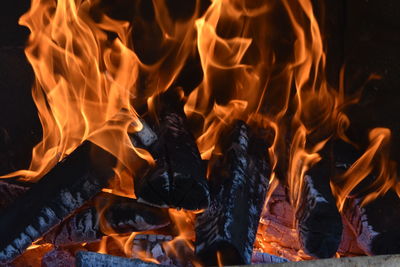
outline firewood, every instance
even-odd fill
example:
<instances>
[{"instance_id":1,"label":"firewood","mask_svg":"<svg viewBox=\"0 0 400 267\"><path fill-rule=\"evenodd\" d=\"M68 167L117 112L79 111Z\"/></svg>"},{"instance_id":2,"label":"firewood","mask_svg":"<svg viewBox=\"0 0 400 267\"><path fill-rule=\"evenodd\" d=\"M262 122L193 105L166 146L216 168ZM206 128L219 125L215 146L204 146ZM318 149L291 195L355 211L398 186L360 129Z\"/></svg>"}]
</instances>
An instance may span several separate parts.
<instances>
[{"instance_id":1,"label":"firewood","mask_svg":"<svg viewBox=\"0 0 400 267\"><path fill-rule=\"evenodd\" d=\"M211 168L210 183L212 198L210 207L197 217L195 226L196 234L196 254L206 266L215 265L220 261L224 264L250 264L256 233L267 189L270 172L269 162L267 158L267 145L256 136L251 134L247 125L243 122L237 120L232 129L228 130L228 134L222 133L220 139L220 147L222 155L218 152L213 153L210 163Z\"/></svg>"},{"instance_id":2,"label":"firewood","mask_svg":"<svg viewBox=\"0 0 400 267\"><path fill-rule=\"evenodd\" d=\"M351 228L356 235L358 244L363 251L368 255L375 255L396 254L400 253L400 231L398 228L398 223L400 219L400 198L392 191L388 191L385 195L381 196L364 206L361 206L362 198L351 198L347 200L344 209L344 215Z\"/></svg>"},{"instance_id":3,"label":"firewood","mask_svg":"<svg viewBox=\"0 0 400 267\"><path fill-rule=\"evenodd\" d=\"M75 258L69 251L57 249L53 249L47 253L42 257L42 260L41 267L73 267L75 264Z\"/></svg>"},{"instance_id":4,"label":"firewood","mask_svg":"<svg viewBox=\"0 0 400 267\"><path fill-rule=\"evenodd\" d=\"M263 212L258 231L255 248L276 255L286 258L291 261L308 260L313 259L309 255L305 254L300 243L295 221L295 210L292 205L291 205L285 189L282 185L278 185L272 194ZM349 227L347 223L343 223L343 231L341 243L337 252L342 256L361 256L366 254L359 248L356 239L356 237L353 232ZM342 215L342 222L344 219Z\"/></svg>"},{"instance_id":5,"label":"firewood","mask_svg":"<svg viewBox=\"0 0 400 267\"><path fill-rule=\"evenodd\" d=\"M6 180L0 180L0 197L1 195L0 202L0 210L5 208L8 206L19 197L23 195L29 188L29 186L27 183L26 185L20 184Z\"/></svg>"},{"instance_id":6,"label":"firewood","mask_svg":"<svg viewBox=\"0 0 400 267\"><path fill-rule=\"evenodd\" d=\"M81 206L99 192L102 188L106 186L110 177L114 174L112 168L115 163L115 158L97 146L89 142L85 142L72 153L59 163L35 184L23 195L1 212L0 219L0 227L2 231L0 235L0 262L4 263L10 261L19 255L33 242L37 240Z\"/></svg>"},{"instance_id":7,"label":"firewood","mask_svg":"<svg viewBox=\"0 0 400 267\"><path fill-rule=\"evenodd\" d=\"M254 252L252 256L252 264L258 264L277 263L282 263L289 262L287 259L270 254L266 253L256 252Z\"/></svg>"},{"instance_id":8,"label":"firewood","mask_svg":"<svg viewBox=\"0 0 400 267\"><path fill-rule=\"evenodd\" d=\"M359 247L368 255L372 255L395 254L400 253L400 231L397 223L400 219L400 199L396 193L391 190L375 199L363 206L362 203L364 196L372 190L367 188L375 181L375 171L373 170L369 175L354 188L346 200L343 210L343 216L348 225L355 235ZM349 144L344 142L336 143L334 152L335 158L335 172L338 177L349 169L352 164L361 156L361 152Z\"/></svg>"},{"instance_id":9,"label":"firewood","mask_svg":"<svg viewBox=\"0 0 400 267\"><path fill-rule=\"evenodd\" d=\"M58 246L63 246L76 244L80 243L97 241L103 236L108 234L103 232L100 224L103 220L111 230L116 233L121 233L136 232L152 230L164 227L170 223L168 211L138 203L135 199L117 196L110 194L104 193L96 197L95 202L98 203L97 207L90 207L81 211L64 221L61 225L54 229L44 236L43 240ZM99 219L103 216L104 220Z\"/></svg>"},{"instance_id":10,"label":"firewood","mask_svg":"<svg viewBox=\"0 0 400 267\"><path fill-rule=\"evenodd\" d=\"M93 252L79 251L76 256L76 267L96 267L100 266L105 267L111 267L115 266L122 267L168 267L165 265L160 265L153 263L147 262L137 259L132 259L103 254Z\"/></svg>"},{"instance_id":11,"label":"firewood","mask_svg":"<svg viewBox=\"0 0 400 267\"><path fill-rule=\"evenodd\" d=\"M205 165L202 160L194 138L188 129L182 104L173 91L160 96L160 109L156 112L159 120L158 133L158 141L150 152L156 161L156 165L152 168L142 177L135 177L135 192L138 198L138 201L152 205L162 207L168 207L181 208L189 210L196 210L206 208L209 204L209 188L205 177L206 171Z\"/></svg>"},{"instance_id":12,"label":"firewood","mask_svg":"<svg viewBox=\"0 0 400 267\"><path fill-rule=\"evenodd\" d=\"M330 186L330 179L332 175L332 161L327 152L331 148L327 145L321 153L322 159L308 171L304 178L303 189L301 193L300 203L296 211L297 226L300 242L304 251L308 254L317 258L328 258L334 256L340 245L343 228L341 216L337 208Z\"/></svg>"},{"instance_id":13,"label":"firewood","mask_svg":"<svg viewBox=\"0 0 400 267\"><path fill-rule=\"evenodd\" d=\"M133 133L129 133L130 139L133 145L136 147L142 148L154 153L154 151L151 147L156 143L158 139L157 135L150 126L145 120L141 119L140 122L142 125L142 129L139 131L134 131ZM134 124L136 125L131 125L136 127L138 125Z\"/></svg>"}]
</instances>

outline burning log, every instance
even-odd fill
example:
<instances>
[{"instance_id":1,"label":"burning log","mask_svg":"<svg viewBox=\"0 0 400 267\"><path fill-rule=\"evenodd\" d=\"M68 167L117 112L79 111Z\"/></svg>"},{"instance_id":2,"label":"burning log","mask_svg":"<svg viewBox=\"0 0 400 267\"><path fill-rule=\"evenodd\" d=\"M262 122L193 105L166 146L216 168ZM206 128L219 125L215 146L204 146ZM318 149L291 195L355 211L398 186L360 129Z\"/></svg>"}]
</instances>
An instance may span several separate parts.
<instances>
[{"instance_id":1,"label":"burning log","mask_svg":"<svg viewBox=\"0 0 400 267\"><path fill-rule=\"evenodd\" d=\"M116 233L123 233L145 231L157 229L167 226L170 222L167 210L164 210L138 203L135 199L126 198L104 193L97 197L94 201L99 203L99 207L90 207L79 212L65 221L58 227L44 236L44 240L57 246L71 245L86 242L98 241L103 236L107 234L102 231L102 227L100 226L101 216L104 216L104 221L111 230Z\"/></svg>"},{"instance_id":2,"label":"burning log","mask_svg":"<svg viewBox=\"0 0 400 267\"><path fill-rule=\"evenodd\" d=\"M301 247L296 227L295 216L295 210L291 204L284 186L278 184L268 201L263 211L258 230L255 244L255 248L271 254L278 255L292 261L310 260L312 259L309 255L305 254Z\"/></svg>"},{"instance_id":3,"label":"burning log","mask_svg":"<svg viewBox=\"0 0 400 267\"><path fill-rule=\"evenodd\" d=\"M372 255L395 254L400 253L400 231L397 223L400 219L400 199L395 192L390 190L382 196L380 196L363 206L361 204L363 200L363 195L372 189L366 189L375 182L375 177L373 173L365 178L352 192L350 197L348 197L343 208L343 218L356 237L358 245L367 255ZM335 157L335 171L337 176L341 175L352 166L361 155L361 153L348 143L342 142L336 144L334 153Z\"/></svg>"},{"instance_id":4,"label":"burning log","mask_svg":"<svg viewBox=\"0 0 400 267\"><path fill-rule=\"evenodd\" d=\"M158 138L156 134L151 127L147 124L145 120L140 120L140 121L142 125L142 129L139 131L134 132L129 134L132 144L136 147L142 148L154 153L152 146L157 142Z\"/></svg>"},{"instance_id":5,"label":"burning log","mask_svg":"<svg viewBox=\"0 0 400 267\"><path fill-rule=\"evenodd\" d=\"M308 174L304 178L304 184L299 206L296 212L297 226L300 242L304 251L310 255L319 258L328 258L334 256L340 245L343 228L341 216L336 206L336 203L331 190L328 177L330 168L328 159L323 156L323 159L309 170Z\"/></svg>"},{"instance_id":6,"label":"burning log","mask_svg":"<svg viewBox=\"0 0 400 267\"><path fill-rule=\"evenodd\" d=\"M275 263L282 263L289 262L287 259L283 258L270 254L258 252L255 252L252 257L252 261L251 259L252 264L258 264Z\"/></svg>"},{"instance_id":7,"label":"burning log","mask_svg":"<svg viewBox=\"0 0 400 267\"><path fill-rule=\"evenodd\" d=\"M76 267L95 267L102 266L109 267L113 266L124 267L166 267L166 265L160 265L153 263L147 262L137 259L132 259L114 256L105 254L101 254L93 252L79 251L76 256Z\"/></svg>"},{"instance_id":8,"label":"burning log","mask_svg":"<svg viewBox=\"0 0 400 267\"><path fill-rule=\"evenodd\" d=\"M344 216L357 237L357 242L360 247L367 255L372 255L396 254L400 253L400 231L398 228L398 223L400 219L400 199L394 192L391 191L367 204L364 207L360 205L362 199L356 198L348 199L344 208Z\"/></svg>"},{"instance_id":9,"label":"burning log","mask_svg":"<svg viewBox=\"0 0 400 267\"><path fill-rule=\"evenodd\" d=\"M211 167L210 182L212 197L211 206L196 218L196 253L205 265L217 265L219 261L225 264L249 264L251 261L253 246L259 221L267 190L270 170L269 162L267 158L267 145L256 136L250 134L250 130L243 122L238 121L230 131L229 136L222 134L220 139L222 156L214 154L211 160Z\"/></svg>"},{"instance_id":10,"label":"burning log","mask_svg":"<svg viewBox=\"0 0 400 267\"><path fill-rule=\"evenodd\" d=\"M42 259L41 267L73 267L75 264L75 258L69 251L57 249L53 249L44 255Z\"/></svg>"},{"instance_id":11,"label":"burning log","mask_svg":"<svg viewBox=\"0 0 400 267\"><path fill-rule=\"evenodd\" d=\"M169 91L160 97L161 107L157 112L159 118L158 141L150 151L156 160L156 166L148 171L144 177L140 177L135 180L135 192L140 202L161 207L170 207L183 208L189 210L195 210L206 208L209 204L209 191L207 181L205 177L206 169L201 157L193 136L189 131L186 125L186 117L183 111L183 107L181 102L175 94L175 91Z\"/></svg>"},{"instance_id":12,"label":"burning log","mask_svg":"<svg viewBox=\"0 0 400 267\"><path fill-rule=\"evenodd\" d=\"M0 227L2 230L0 241L0 262L4 263L10 261L22 253L31 243L35 241L62 221L75 210L80 207L106 186L109 178L113 176L112 168L115 163L115 158L100 148L89 142L85 142L72 153L59 163L38 182L31 187L26 193L17 199L9 206L3 210L0 216Z\"/></svg>"}]
</instances>

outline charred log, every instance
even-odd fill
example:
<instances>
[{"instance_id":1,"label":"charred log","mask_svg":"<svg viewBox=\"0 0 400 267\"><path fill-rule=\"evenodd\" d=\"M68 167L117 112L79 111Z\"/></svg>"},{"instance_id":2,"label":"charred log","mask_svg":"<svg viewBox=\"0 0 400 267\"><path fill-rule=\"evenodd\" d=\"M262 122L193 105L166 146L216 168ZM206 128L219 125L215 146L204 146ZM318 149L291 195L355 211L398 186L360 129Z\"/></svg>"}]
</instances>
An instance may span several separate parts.
<instances>
[{"instance_id":1,"label":"charred log","mask_svg":"<svg viewBox=\"0 0 400 267\"><path fill-rule=\"evenodd\" d=\"M42 259L41 267L71 267L75 265L75 258L70 252L65 250L53 249L44 255Z\"/></svg>"},{"instance_id":2,"label":"charred log","mask_svg":"<svg viewBox=\"0 0 400 267\"><path fill-rule=\"evenodd\" d=\"M115 158L108 153L93 144L89 142L85 142L72 153L59 163L48 173L35 184L23 195L13 202L10 206L3 210L0 216L0 228L2 229L0 241L0 262L8 262L22 253L28 246L46 233L63 220L75 210L80 207L106 186L109 178L113 176L112 168L115 163Z\"/></svg>"},{"instance_id":3,"label":"charred log","mask_svg":"<svg viewBox=\"0 0 400 267\"><path fill-rule=\"evenodd\" d=\"M368 255L372 255L395 254L400 253L400 231L397 223L400 219L400 199L396 193L390 190L382 196L378 197L365 205L361 205L365 196L375 190L369 185L374 184L375 176L373 171L353 190L347 200L343 209L343 216L349 227L355 235L359 247ZM352 146L343 142L335 144L335 171L337 176L339 176L349 169L352 165L362 154Z\"/></svg>"},{"instance_id":4,"label":"charred log","mask_svg":"<svg viewBox=\"0 0 400 267\"><path fill-rule=\"evenodd\" d=\"M76 267L96 267L100 266L109 267L115 266L122 267L162 267L167 265L160 265L153 263L147 262L137 259L132 259L114 256L105 254L101 254L92 252L79 251L76 256Z\"/></svg>"},{"instance_id":5,"label":"charred log","mask_svg":"<svg viewBox=\"0 0 400 267\"><path fill-rule=\"evenodd\" d=\"M98 204L96 208L94 207L87 208L79 212L65 221L58 227L44 236L44 240L57 246L71 245L86 242L91 242L99 240L103 236L108 234L101 230L105 228L99 224L103 223L107 224L106 229L113 232L118 233L138 232L152 230L164 227L170 223L167 210L160 209L139 203L134 199L116 196L109 194L102 194L94 199ZM103 215L103 219L99 218Z\"/></svg>"},{"instance_id":6,"label":"charred log","mask_svg":"<svg viewBox=\"0 0 400 267\"><path fill-rule=\"evenodd\" d=\"M29 186L27 185L18 184L13 182L2 180L0 180L0 197L1 195L0 202L0 210L5 208L8 206L19 197L23 195L29 188Z\"/></svg>"},{"instance_id":7,"label":"charred log","mask_svg":"<svg viewBox=\"0 0 400 267\"><path fill-rule=\"evenodd\" d=\"M277 263L282 263L289 262L287 259L270 254L258 252L255 252L252 256L252 264L258 264Z\"/></svg>"},{"instance_id":8,"label":"charred log","mask_svg":"<svg viewBox=\"0 0 400 267\"><path fill-rule=\"evenodd\" d=\"M210 207L196 218L196 253L205 265L217 265L219 260L226 264L249 264L251 260L253 245L268 185L270 167L267 158L267 145L255 136L251 136L249 129L243 122L239 121L229 131L229 137L223 133L220 137L222 157L215 152L210 162L211 166L210 183L212 198Z\"/></svg>"},{"instance_id":9,"label":"charred log","mask_svg":"<svg viewBox=\"0 0 400 267\"><path fill-rule=\"evenodd\" d=\"M296 217L298 221L298 229L300 241L303 249L309 255L319 258L329 258L335 255L340 245L343 226L340 215L335 204L335 201L331 194L323 194L320 185L316 180L322 177L316 177L306 176L304 179L304 189L303 198L296 214Z\"/></svg>"},{"instance_id":10,"label":"charred log","mask_svg":"<svg viewBox=\"0 0 400 267\"><path fill-rule=\"evenodd\" d=\"M142 148L154 153L153 147L156 143L158 139L157 135L156 134L146 121L141 119L140 122L142 126L142 129L129 134L132 144L136 147ZM131 125L136 127L138 125Z\"/></svg>"},{"instance_id":11,"label":"charred log","mask_svg":"<svg viewBox=\"0 0 400 267\"><path fill-rule=\"evenodd\" d=\"M170 207L183 208L189 210L195 210L206 208L209 204L209 191L207 181L205 177L206 169L201 157L193 136L188 129L182 103L173 92L169 92L159 97L161 108L156 112L159 120L158 134L159 140L150 151L155 159L156 163L155 167L149 170L144 177L138 177L135 181L135 191L139 201L161 207Z\"/></svg>"},{"instance_id":12,"label":"charred log","mask_svg":"<svg viewBox=\"0 0 400 267\"><path fill-rule=\"evenodd\" d=\"M340 245L343 228L341 216L337 208L330 186L330 179L333 174L330 170L332 170L330 157L326 152L330 147L326 146L322 152L322 160L310 169L304 179L303 189L301 193L300 203L296 210L297 226L300 242L304 251L310 255L319 258L328 258L334 256Z\"/></svg>"},{"instance_id":13,"label":"charred log","mask_svg":"<svg viewBox=\"0 0 400 267\"><path fill-rule=\"evenodd\" d=\"M400 199L394 191L390 191L383 196L382 196L363 206L361 204L362 199L358 198L348 199L344 208L344 215L351 228L357 236L357 243L364 252L369 255L375 255L396 254L400 253L400 231L398 227L398 223L400 219Z\"/></svg>"}]
</instances>

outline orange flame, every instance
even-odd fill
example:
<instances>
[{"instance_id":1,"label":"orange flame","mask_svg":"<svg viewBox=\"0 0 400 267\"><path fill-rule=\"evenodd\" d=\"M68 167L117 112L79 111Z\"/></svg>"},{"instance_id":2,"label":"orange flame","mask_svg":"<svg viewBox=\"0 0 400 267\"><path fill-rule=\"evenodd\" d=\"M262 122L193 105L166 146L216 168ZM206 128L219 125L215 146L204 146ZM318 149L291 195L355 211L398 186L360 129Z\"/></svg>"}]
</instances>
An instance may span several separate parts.
<instances>
[{"instance_id":1,"label":"orange flame","mask_svg":"<svg viewBox=\"0 0 400 267\"><path fill-rule=\"evenodd\" d=\"M135 109L148 105L149 111L154 110L153 96L173 86L187 59L198 53L203 73L203 80L186 98L184 110L189 120L202 119L200 130L194 133L203 159L209 159L223 127L239 118L259 128L271 130L269 154L273 171L271 180L272 188L277 186L277 177L287 182L292 204L298 205L305 172L321 159L319 153L331 138L339 138L349 141L344 133L350 123L342 108L355 100L344 95L343 85L336 91L327 84L325 73L326 58L322 35L310 0L255 1L233 0L213 0L201 17L201 0L196 1L192 15L185 20L173 19L165 1L152 0L154 18L145 21L139 17L130 22L117 20L101 13L100 0L32 0L31 10L20 18L20 23L30 29L31 33L26 51L27 58L33 67L36 78L32 92L43 128L43 140L34 148L30 167L3 177L21 176L29 180L38 180L56 164L84 141L89 140L116 156L120 162L116 168L116 178L106 191L134 198L132 178L140 161L155 162L146 150L134 148L127 134L140 130L142 126ZM377 179L372 186L376 191L364 199L368 201L392 187L400 193L400 186L396 183L393 163L389 160L385 148L390 138L389 130L379 128L371 131L369 149L343 176L338 184L331 184L340 208L354 187L369 174L375 165L379 165ZM187 225L192 225L193 213L170 211L171 215L179 231L179 236L164 247L169 253L178 254L181 244L192 250L193 230ZM110 232L127 254L134 235L119 237ZM138 51L147 49L158 52L154 58L141 58ZM105 240L99 251L108 252ZM275 17L276 13L282 15L278 23Z\"/></svg>"},{"instance_id":2,"label":"orange flame","mask_svg":"<svg viewBox=\"0 0 400 267\"><path fill-rule=\"evenodd\" d=\"M389 144L391 133L389 129L385 128L375 128L369 133L370 146L362 156L341 176L337 182L331 185L335 192L337 199L339 209L342 210L344 206L346 198L359 183L369 175L372 174L374 167L377 168L373 183L368 186L371 191L363 200L361 204L364 205L377 197L384 194L391 188L396 188L398 185L396 177L396 172L394 163L387 158L388 154L385 150Z\"/></svg>"}]
</instances>

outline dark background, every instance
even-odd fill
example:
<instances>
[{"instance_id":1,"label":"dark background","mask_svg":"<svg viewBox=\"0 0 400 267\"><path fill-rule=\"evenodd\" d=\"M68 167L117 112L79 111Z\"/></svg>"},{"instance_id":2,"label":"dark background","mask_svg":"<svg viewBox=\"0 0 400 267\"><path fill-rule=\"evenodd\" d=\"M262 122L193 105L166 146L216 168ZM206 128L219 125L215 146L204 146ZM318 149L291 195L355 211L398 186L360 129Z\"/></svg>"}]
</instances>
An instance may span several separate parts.
<instances>
[{"instance_id":1,"label":"dark background","mask_svg":"<svg viewBox=\"0 0 400 267\"><path fill-rule=\"evenodd\" d=\"M392 130L393 136L392 157L397 160L399 151L400 111L399 105L400 99L400 32L400 0L314 0L315 9L323 30L328 50L328 65L327 69L329 81L333 86L337 87L339 83L339 71L341 66L345 65L345 92L352 93L364 86L361 102L347 110L353 124L348 134L361 143L366 142L368 130L375 127L388 127ZM25 0L8 1L8 6L2 6L0 17L0 174L26 167L29 162L31 150L35 143L39 141L41 134L40 125L30 93L33 78L33 74L24 56L23 47L28 36L28 30L18 25L18 19L29 7L29 1ZM172 8L178 15L191 7L190 0L169 1ZM371 73L380 75L383 79L366 82ZM128 5L126 9L129 13L129 1L114 1L114 3L124 3Z\"/></svg>"}]
</instances>

